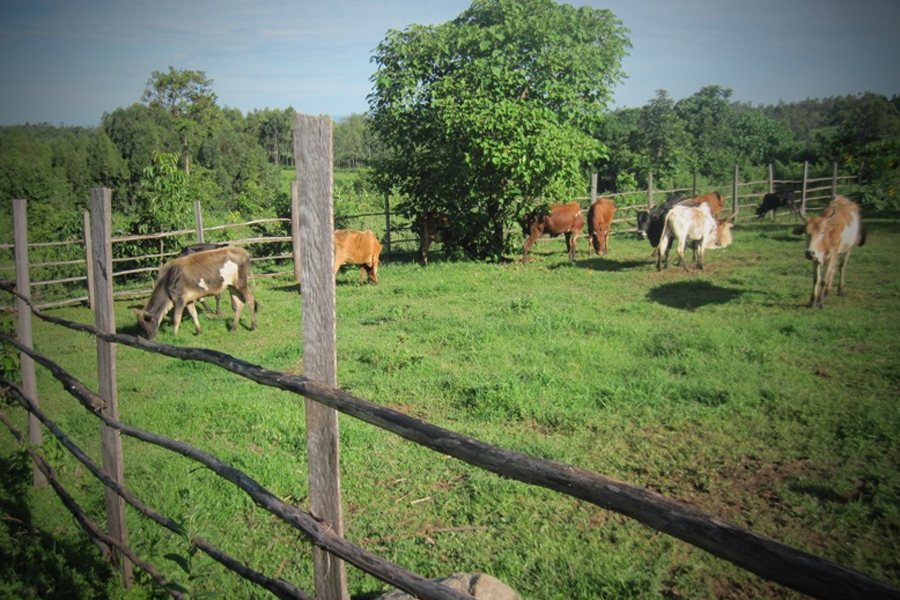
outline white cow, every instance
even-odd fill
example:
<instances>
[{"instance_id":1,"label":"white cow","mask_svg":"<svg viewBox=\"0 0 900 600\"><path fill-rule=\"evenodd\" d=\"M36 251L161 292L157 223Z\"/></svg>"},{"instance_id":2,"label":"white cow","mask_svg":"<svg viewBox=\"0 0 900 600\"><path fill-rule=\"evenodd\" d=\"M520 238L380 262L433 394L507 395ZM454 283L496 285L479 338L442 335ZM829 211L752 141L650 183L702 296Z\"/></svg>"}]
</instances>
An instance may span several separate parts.
<instances>
[{"instance_id":1,"label":"white cow","mask_svg":"<svg viewBox=\"0 0 900 600\"><path fill-rule=\"evenodd\" d=\"M696 242L697 268L704 268L704 254L706 249L727 247L732 241L732 216L725 220L716 220L712 215L708 204L704 203L697 206L676 205L667 213L661 237L656 250L657 258L657 269L667 268L670 240L676 240L678 256L685 271L690 272L684 256L684 250L688 240ZM663 253L666 261L663 267Z\"/></svg>"}]
</instances>

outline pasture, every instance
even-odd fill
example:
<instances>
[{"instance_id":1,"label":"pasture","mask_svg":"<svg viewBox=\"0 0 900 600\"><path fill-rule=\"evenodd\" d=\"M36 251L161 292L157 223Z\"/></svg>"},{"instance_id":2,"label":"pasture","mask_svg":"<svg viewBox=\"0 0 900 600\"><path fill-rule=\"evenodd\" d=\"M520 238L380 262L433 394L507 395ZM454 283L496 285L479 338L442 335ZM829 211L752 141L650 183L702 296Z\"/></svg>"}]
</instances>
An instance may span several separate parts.
<instances>
[{"instance_id":1,"label":"pasture","mask_svg":"<svg viewBox=\"0 0 900 600\"><path fill-rule=\"evenodd\" d=\"M493 444L575 465L658 491L806 551L900 587L900 266L897 219L868 220L868 242L849 259L846 297L831 297L823 310L807 309L813 268L803 257L803 239L789 232L798 222L781 215L776 223L743 219L735 229L732 247L707 252L706 269L686 275L677 264L657 273L647 241L613 235L607 257L587 256L587 233L580 238L577 261L568 263L563 238L541 241L531 249L532 263L446 262L433 253L429 267L383 254L378 286L359 286L358 269L346 266L337 276L338 385L356 395ZM347 538L430 578L461 572L487 572L513 585L524 598L796 598L800 596L612 512L477 470L341 416L341 460ZM204 364L181 362L118 347L119 403L122 421L191 443L248 473L279 496L307 509L303 399L253 384ZM312 591L310 545L222 481L188 461L125 437L126 484L155 508L252 566ZM119 591L49 489L28 490L9 434L0 434L4 479L3 514L29 523L30 536L15 536L7 518L0 544L0 588L18 591L16 566L42 555L43 579L78 590L80 598L158 598L145 576L129 595ZM169 316L162 323L158 341L218 349L267 368L300 373L300 300L293 282L277 279L256 281L260 329L227 332L230 314L202 313L203 335L194 337L190 323L174 338ZM268 598L178 539L129 511L129 537L133 548L185 588L229 598ZM34 345L90 385L96 385L94 339L35 321ZM99 457L98 425L39 368L40 405L84 448ZM103 506L101 487L49 440L45 448L64 480L99 522ZM354 598L375 598L386 586L348 567L349 590ZM116 303L117 330L135 334L134 301ZM93 322L87 308L65 308L53 313L74 320ZM23 428L21 410L2 408Z\"/></svg>"}]
</instances>

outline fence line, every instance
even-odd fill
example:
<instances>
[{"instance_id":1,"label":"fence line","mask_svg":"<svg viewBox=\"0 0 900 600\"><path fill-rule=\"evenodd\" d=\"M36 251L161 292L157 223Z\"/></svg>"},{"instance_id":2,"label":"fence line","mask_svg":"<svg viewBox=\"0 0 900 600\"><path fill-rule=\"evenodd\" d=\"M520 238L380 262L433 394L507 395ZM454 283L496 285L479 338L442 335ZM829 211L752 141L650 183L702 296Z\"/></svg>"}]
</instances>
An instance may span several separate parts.
<instances>
[{"instance_id":1,"label":"fence line","mask_svg":"<svg viewBox=\"0 0 900 600\"><path fill-rule=\"evenodd\" d=\"M552 490L627 516L691 544L761 576L801 592L822 598L866 597L900 597L900 590L853 570L799 550L652 491L569 465L496 447L469 436L458 434L386 407L365 400L336 388L301 376L272 371L218 351L166 345L123 334L106 333L94 327L41 313L29 300L30 311L44 321L95 336L101 340L183 360L197 361L215 365L256 383L304 396L442 454L448 455L501 476ZM380 579L426 599L446 597L414 584L415 578L401 581L395 569L404 569L368 553L341 538L306 513L278 499L245 474L188 445L118 423L96 410L104 401L46 357L1 333L0 340L14 345L50 371L85 408L125 434L162 446L197 461L248 493L258 505L303 531L313 542ZM0 289L15 294L9 284L0 283Z\"/></svg>"},{"instance_id":2,"label":"fence line","mask_svg":"<svg viewBox=\"0 0 900 600\"><path fill-rule=\"evenodd\" d=\"M733 191L755 186L767 189L788 185L800 187L800 214L805 215L811 203L830 199L838 189L859 180L858 176L838 175L835 164L833 175L826 177L808 177L808 163L804 165L805 176L801 179L775 179L772 170L768 179L740 183L736 172L732 184L703 186L685 187L661 190L652 188L652 173L648 189L628 192L619 192L602 195L612 199L624 198L628 203L616 208L618 217L613 220L613 235L627 234L636 230L632 225L636 211L649 209L654 205L653 198L658 195L666 196L674 194L696 195L703 192L732 187L732 194L722 195L732 199L732 210L736 212L749 208L754 208L759 204L745 201L763 197L766 191L740 194L734 199ZM220 231L269 223L288 224L295 227L290 218L269 218L203 227L199 202L195 202L195 229L183 229L167 232L112 237L113 244L138 241L161 240L192 235L201 240L205 232ZM418 244L418 237L391 237L398 231L408 231L408 225L404 224L392 230L389 209L384 212L374 212L341 216L337 219L344 222L381 217L385 219L385 252L390 257L393 245L406 246L411 243ZM33 282L34 287L87 282L88 293L69 298L38 303L40 307L48 308L93 301L90 289L91 273L83 275ZM114 272L113 276L120 277L156 272L166 258L177 255L177 251L161 251L157 253L138 256L113 257L113 264L154 260L158 262L157 266L140 267ZM269 236L233 240L228 243L241 246L272 243L293 243L295 235L289 236ZM84 259L31 263L32 268L86 265L91 261ZM29 248L41 248L70 245L84 245L86 237L74 240L28 243ZM299 254L293 252L252 258L253 263L290 260L293 264ZM253 277L272 277L294 273L298 278L299 266L292 266L292 270L281 270L270 273L255 273ZM132 297L150 293L150 288L114 292L115 297ZM597 196L595 176L590 196L574 197L586 208ZM0 244L0 250L13 248L11 244ZM810 187L810 185L829 181L829 185ZM0 272L11 271L13 267L0 267ZM640 197L641 201L629 203L628 199ZM86 216L85 229L90 225Z\"/></svg>"}]
</instances>

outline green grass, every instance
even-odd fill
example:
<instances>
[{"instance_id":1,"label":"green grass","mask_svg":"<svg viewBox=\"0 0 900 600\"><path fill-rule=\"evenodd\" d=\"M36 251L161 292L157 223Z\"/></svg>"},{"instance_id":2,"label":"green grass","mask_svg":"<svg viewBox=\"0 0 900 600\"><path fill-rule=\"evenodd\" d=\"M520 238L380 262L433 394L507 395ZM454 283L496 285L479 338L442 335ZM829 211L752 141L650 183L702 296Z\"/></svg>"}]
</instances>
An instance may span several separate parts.
<instances>
[{"instance_id":1,"label":"green grass","mask_svg":"<svg viewBox=\"0 0 900 600\"><path fill-rule=\"evenodd\" d=\"M708 253L706 270L686 275L678 266L656 273L647 242L615 236L607 258L586 257L584 241L577 262L567 263L561 238L538 243L532 263L485 264L443 261L436 252L429 268L384 257L379 286L358 286L358 271L347 266L337 277L338 384L356 395L500 446L573 464L658 491L805 550L900 586L900 326L897 322L900 224L889 220L870 222L868 243L850 258L846 297L832 297L823 311L804 308L811 289L810 264L802 258L802 240L788 233L794 223L781 216L777 224L739 223L733 247ZM594 506L480 471L341 416L341 452L347 538L430 578L461 571L489 573L513 585L526 598L722 598L800 597L671 538ZM123 421L198 445L248 473L276 494L307 509L303 399L244 381L205 364L182 363L118 347L119 400ZM250 565L312 591L310 549L305 541L203 468L133 440L125 439L126 483L153 506ZM302 372L300 298L289 280L259 280L260 330L227 333L228 316L201 315L205 333L197 338L189 321L176 339L166 319L160 341L213 348L271 369ZM157 597L144 576L134 592L121 595L49 491L10 486L2 505L5 516L28 515L26 531L59 541L55 549L34 543L5 519L0 561L50 553L61 572L86 573L83 597ZM217 591L223 598L267 598L199 554L192 558L193 581L165 554L189 555L185 542L129 512L129 534L136 550L185 587ZM94 387L95 340L35 322L35 345ZM40 403L91 455L99 457L98 423L39 370ZM103 522L100 487L50 441L46 445L64 481L99 522ZM351 595L370 599L385 588L380 582L348 567ZM47 584L0 569L0 589ZM115 305L118 330L135 331L129 303ZM85 308L69 308L53 313L89 323L93 318ZM3 461L10 466L16 458L10 436L0 434ZM66 561L76 552L93 570ZM21 410L3 409L21 424Z\"/></svg>"}]
</instances>

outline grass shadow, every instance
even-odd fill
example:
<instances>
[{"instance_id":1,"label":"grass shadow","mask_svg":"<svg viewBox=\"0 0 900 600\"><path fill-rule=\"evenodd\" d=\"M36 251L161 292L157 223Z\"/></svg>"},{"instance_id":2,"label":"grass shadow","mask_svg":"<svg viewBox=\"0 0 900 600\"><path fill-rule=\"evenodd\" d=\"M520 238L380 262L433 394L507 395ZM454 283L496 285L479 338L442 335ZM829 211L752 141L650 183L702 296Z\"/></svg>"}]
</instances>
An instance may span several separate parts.
<instances>
[{"instance_id":1,"label":"grass shadow","mask_svg":"<svg viewBox=\"0 0 900 600\"><path fill-rule=\"evenodd\" d=\"M600 272L618 272L631 270L649 265L649 261L625 260L613 260L606 258L600 258L596 257L594 258L584 259L575 261L575 266L578 267Z\"/></svg>"},{"instance_id":2,"label":"grass shadow","mask_svg":"<svg viewBox=\"0 0 900 600\"><path fill-rule=\"evenodd\" d=\"M716 304L725 304L741 296L744 291L720 287L705 281L678 281L657 286L648 292L648 299L659 304L675 308L692 311L707 305Z\"/></svg>"}]
</instances>

